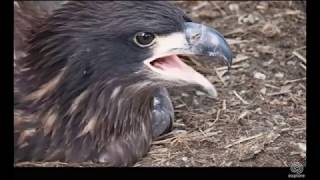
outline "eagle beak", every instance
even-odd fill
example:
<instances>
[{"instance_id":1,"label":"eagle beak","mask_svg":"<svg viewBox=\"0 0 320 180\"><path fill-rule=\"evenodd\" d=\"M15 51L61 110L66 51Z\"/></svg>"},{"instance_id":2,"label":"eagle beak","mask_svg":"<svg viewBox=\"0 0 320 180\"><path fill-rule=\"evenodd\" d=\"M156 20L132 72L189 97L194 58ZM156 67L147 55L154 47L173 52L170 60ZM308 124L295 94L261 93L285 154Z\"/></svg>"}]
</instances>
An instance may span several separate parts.
<instances>
[{"instance_id":1,"label":"eagle beak","mask_svg":"<svg viewBox=\"0 0 320 180\"><path fill-rule=\"evenodd\" d=\"M217 92L213 84L201 74L197 72L191 67L186 64L180 59L179 55L190 56L188 55L197 56L207 56L214 60L218 57L222 58L230 68L232 61L232 54L229 46L223 36L219 32L214 29L201 24L186 22L183 32L175 33L158 38L156 45L153 50L153 56L144 62L153 71L158 73L157 77L163 80L171 81L177 84L191 84L199 86L205 92L210 96L214 98L218 96Z\"/></svg>"},{"instance_id":2,"label":"eagle beak","mask_svg":"<svg viewBox=\"0 0 320 180\"><path fill-rule=\"evenodd\" d=\"M220 57L227 63L228 67L230 67L232 63L232 53L228 44L221 33L220 33L214 29L201 24L194 23L190 22L186 22L188 23L185 23L185 29L184 29L186 37L187 42L189 47L181 52L185 54L197 55L213 57Z\"/></svg>"}]
</instances>

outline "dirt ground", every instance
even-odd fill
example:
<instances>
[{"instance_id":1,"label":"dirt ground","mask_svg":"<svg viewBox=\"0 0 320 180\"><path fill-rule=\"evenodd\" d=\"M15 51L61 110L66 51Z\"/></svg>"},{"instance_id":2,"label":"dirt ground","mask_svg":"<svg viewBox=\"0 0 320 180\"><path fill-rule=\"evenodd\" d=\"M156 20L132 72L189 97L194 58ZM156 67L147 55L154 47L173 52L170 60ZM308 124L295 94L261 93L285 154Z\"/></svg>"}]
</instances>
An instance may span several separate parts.
<instances>
[{"instance_id":1,"label":"dirt ground","mask_svg":"<svg viewBox=\"0 0 320 180\"><path fill-rule=\"evenodd\" d=\"M305 163L306 141L306 55L306 21L305 8L303 2L241 2L197 1L195 2L177 2L179 6L186 10L195 21L202 22L215 28L224 34L230 44L235 57L232 69L226 75L226 68L212 64L196 64L195 68L206 75L215 85L219 94L218 100L210 99L198 92L184 93L180 91L172 92L176 111L176 124L172 135L161 140L155 142L148 156L135 166L272 166L287 166L295 162Z\"/></svg>"},{"instance_id":2,"label":"dirt ground","mask_svg":"<svg viewBox=\"0 0 320 180\"><path fill-rule=\"evenodd\" d=\"M232 68L228 73L224 64L216 63L206 64L193 61L195 69L206 75L217 88L219 95L218 99L212 99L198 91L191 91L171 90L176 116L176 121L172 132L155 141L148 155L134 166L136 167L147 166L219 166L252 166L259 167L263 166L274 167L288 166L292 163L299 162L305 165L306 157L306 23L305 7L303 3L298 1L290 1L276 2L268 1L262 2L210 1L180 1L175 3L184 9L195 21L203 23L215 28L225 36L229 42L235 58ZM55 164L45 163L32 166L74 166L69 164ZM92 164L88 166L100 166ZM20 166L30 166L26 164Z\"/></svg>"}]
</instances>

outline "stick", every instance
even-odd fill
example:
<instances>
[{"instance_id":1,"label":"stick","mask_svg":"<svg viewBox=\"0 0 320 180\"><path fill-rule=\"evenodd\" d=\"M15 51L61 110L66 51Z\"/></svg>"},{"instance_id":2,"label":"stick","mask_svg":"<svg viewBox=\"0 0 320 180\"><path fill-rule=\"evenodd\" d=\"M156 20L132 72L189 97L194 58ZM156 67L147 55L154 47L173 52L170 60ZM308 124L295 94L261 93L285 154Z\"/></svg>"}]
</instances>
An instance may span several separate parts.
<instances>
[{"instance_id":1,"label":"stick","mask_svg":"<svg viewBox=\"0 0 320 180\"><path fill-rule=\"evenodd\" d=\"M306 72L306 66L303 64L301 63L299 64L301 68L302 67Z\"/></svg>"},{"instance_id":2,"label":"stick","mask_svg":"<svg viewBox=\"0 0 320 180\"><path fill-rule=\"evenodd\" d=\"M223 66L215 69L219 71L223 70L227 70L228 68L228 66ZM232 65L231 68L232 69L244 67L244 66L240 64L238 65Z\"/></svg>"},{"instance_id":3,"label":"stick","mask_svg":"<svg viewBox=\"0 0 320 180\"><path fill-rule=\"evenodd\" d=\"M234 90L233 92L236 96L239 100L240 98L240 100L242 103L248 105L249 104L251 103L249 103L245 100Z\"/></svg>"},{"instance_id":4,"label":"stick","mask_svg":"<svg viewBox=\"0 0 320 180\"><path fill-rule=\"evenodd\" d=\"M305 65L306 63L306 59L300 54L296 51L293 51L293 54L299 58Z\"/></svg>"},{"instance_id":5,"label":"stick","mask_svg":"<svg viewBox=\"0 0 320 180\"><path fill-rule=\"evenodd\" d=\"M216 118L212 124L214 124L219 120L220 112L220 108L217 112Z\"/></svg>"},{"instance_id":6,"label":"stick","mask_svg":"<svg viewBox=\"0 0 320 180\"><path fill-rule=\"evenodd\" d=\"M287 90L289 91L283 91L271 93L268 93L267 96L273 96L278 95L287 94L291 92L292 91Z\"/></svg>"},{"instance_id":7,"label":"stick","mask_svg":"<svg viewBox=\"0 0 320 180\"><path fill-rule=\"evenodd\" d=\"M243 112L239 115L238 120L243 118L247 115L248 115L249 112L247 110Z\"/></svg>"},{"instance_id":8,"label":"stick","mask_svg":"<svg viewBox=\"0 0 320 180\"><path fill-rule=\"evenodd\" d=\"M251 41L245 40L240 40L234 39L226 38L227 43L230 45L240 44L244 43L248 43Z\"/></svg>"},{"instance_id":9,"label":"stick","mask_svg":"<svg viewBox=\"0 0 320 180\"><path fill-rule=\"evenodd\" d=\"M224 36L228 36L236 33L242 33L245 31L241 28L237 28L237 29L230 31L224 34Z\"/></svg>"},{"instance_id":10,"label":"stick","mask_svg":"<svg viewBox=\"0 0 320 180\"><path fill-rule=\"evenodd\" d=\"M265 84L266 87L269 87L275 89L280 89L282 88L269 84Z\"/></svg>"},{"instance_id":11,"label":"stick","mask_svg":"<svg viewBox=\"0 0 320 180\"><path fill-rule=\"evenodd\" d=\"M244 55L240 56L238 56L233 60L232 64L235 64L246 60L250 58L249 57Z\"/></svg>"},{"instance_id":12,"label":"stick","mask_svg":"<svg viewBox=\"0 0 320 180\"><path fill-rule=\"evenodd\" d=\"M296 82L306 80L306 78L299 78L301 79L288 80L283 83L286 84L287 84Z\"/></svg>"},{"instance_id":13,"label":"stick","mask_svg":"<svg viewBox=\"0 0 320 180\"><path fill-rule=\"evenodd\" d=\"M259 133L259 134L249 137L242 139L239 140L224 147L224 148L228 148L234 145L239 144L245 141L246 141L259 137L263 135L263 133Z\"/></svg>"},{"instance_id":14,"label":"stick","mask_svg":"<svg viewBox=\"0 0 320 180\"><path fill-rule=\"evenodd\" d=\"M226 100L223 100L222 109L222 110L226 110Z\"/></svg>"}]
</instances>

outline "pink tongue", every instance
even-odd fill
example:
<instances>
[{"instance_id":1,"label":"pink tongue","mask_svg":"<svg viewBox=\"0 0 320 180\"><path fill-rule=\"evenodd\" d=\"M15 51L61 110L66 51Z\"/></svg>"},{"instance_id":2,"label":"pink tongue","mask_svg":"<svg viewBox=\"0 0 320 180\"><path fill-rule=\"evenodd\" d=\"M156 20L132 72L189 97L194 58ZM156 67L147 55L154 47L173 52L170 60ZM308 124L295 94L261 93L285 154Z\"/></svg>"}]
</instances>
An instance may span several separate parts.
<instances>
[{"instance_id":1,"label":"pink tongue","mask_svg":"<svg viewBox=\"0 0 320 180\"><path fill-rule=\"evenodd\" d=\"M151 64L155 67L162 70L176 70L181 69L179 70L186 68L187 65L183 62L182 61L177 55L170 55L172 56L167 56L156 60Z\"/></svg>"}]
</instances>

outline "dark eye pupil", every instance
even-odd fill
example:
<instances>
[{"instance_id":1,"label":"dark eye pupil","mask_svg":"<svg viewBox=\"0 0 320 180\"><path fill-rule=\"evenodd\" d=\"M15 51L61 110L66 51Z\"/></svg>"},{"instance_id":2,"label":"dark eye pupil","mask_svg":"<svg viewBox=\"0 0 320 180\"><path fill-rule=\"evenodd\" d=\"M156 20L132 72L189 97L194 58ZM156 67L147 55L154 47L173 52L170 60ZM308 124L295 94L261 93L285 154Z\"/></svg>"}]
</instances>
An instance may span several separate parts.
<instances>
[{"instance_id":1,"label":"dark eye pupil","mask_svg":"<svg viewBox=\"0 0 320 180\"><path fill-rule=\"evenodd\" d=\"M146 32L140 32L142 33L138 33L136 37L137 42L142 45L147 45L151 43L155 37L154 34Z\"/></svg>"}]
</instances>

